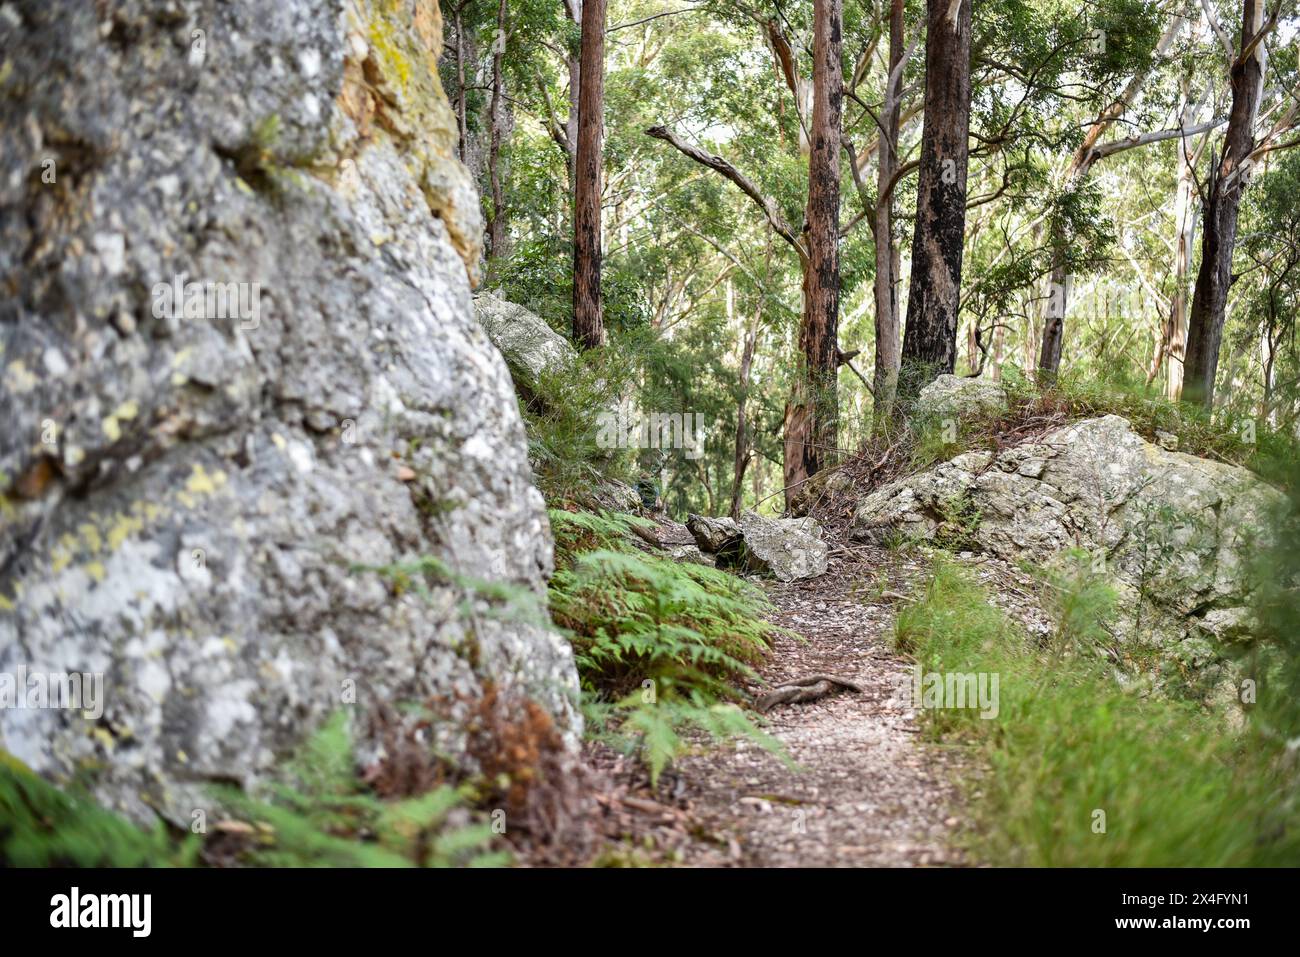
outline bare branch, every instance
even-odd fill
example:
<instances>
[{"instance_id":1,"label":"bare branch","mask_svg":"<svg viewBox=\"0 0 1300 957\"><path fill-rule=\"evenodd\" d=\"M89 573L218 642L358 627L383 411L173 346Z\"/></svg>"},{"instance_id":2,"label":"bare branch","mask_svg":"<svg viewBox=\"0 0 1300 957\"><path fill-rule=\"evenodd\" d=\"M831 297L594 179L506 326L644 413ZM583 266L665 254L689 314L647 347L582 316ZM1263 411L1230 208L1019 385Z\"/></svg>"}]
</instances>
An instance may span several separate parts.
<instances>
[{"instance_id":1,"label":"bare branch","mask_svg":"<svg viewBox=\"0 0 1300 957\"><path fill-rule=\"evenodd\" d=\"M654 20L679 14L703 12L702 8L686 8L663 12L649 16L633 21L614 25L607 28L605 32L608 34L618 30L634 27Z\"/></svg>"},{"instance_id":2,"label":"bare branch","mask_svg":"<svg viewBox=\"0 0 1300 957\"><path fill-rule=\"evenodd\" d=\"M1230 64L1234 62L1235 56L1232 43L1219 21L1208 0L1200 0L1201 6L1212 29L1220 41Z\"/></svg>"},{"instance_id":3,"label":"bare branch","mask_svg":"<svg viewBox=\"0 0 1300 957\"><path fill-rule=\"evenodd\" d=\"M1227 117L1220 117L1185 129L1181 127L1149 132L1105 143L1093 149L1093 160L1099 160L1129 149L1182 136L1191 137L1222 125L1227 122Z\"/></svg>"},{"instance_id":4,"label":"bare branch","mask_svg":"<svg viewBox=\"0 0 1300 957\"><path fill-rule=\"evenodd\" d=\"M756 184L723 158L703 151L686 143L664 126L654 126L645 131L646 135L665 141L692 160L714 170L733 183L758 205L775 231L793 247L803 261L809 255L798 235L782 214L776 201L763 194Z\"/></svg>"}]
</instances>

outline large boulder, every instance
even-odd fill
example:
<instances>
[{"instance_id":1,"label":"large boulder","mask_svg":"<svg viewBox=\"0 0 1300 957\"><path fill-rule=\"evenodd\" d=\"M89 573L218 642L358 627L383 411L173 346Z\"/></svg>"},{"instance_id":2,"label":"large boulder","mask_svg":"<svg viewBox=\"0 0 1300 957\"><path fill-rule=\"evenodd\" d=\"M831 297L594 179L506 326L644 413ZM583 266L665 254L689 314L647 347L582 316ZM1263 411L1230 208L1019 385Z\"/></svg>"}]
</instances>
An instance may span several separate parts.
<instances>
[{"instance_id":1,"label":"large boulder","mask_svg":"<svg viewBox=\"0 0 1300 957\"><path fill-rule=\"evenodd\" d=\"M944 373L922 388L917 399L916 408L921 414L939 417L949 416L958 418L996 415L1007 409L1007 398L1003 387L996 381L979 377L960 377Z\"/></svg>"},{"instance_id":2,"label":"large boulder","mask_svg":"<svg viewBox=\"0 0 1300 957\"><path fill-rule=\"evenodd\" d=\"M1092 553L1097 570L1105 570L1118 585L1122 604L1119 619L1110 623L1120 638L1179 644L1180 659L1197 668L1215 656L1210 639L1231 640L1248 628L1249 585L1243 568L1252 549L1267 532L1268 515L1281 496L1245 469L1172 451L1144 440L1121 416L1109 415L1068 425L998 454L972 451L875 491L857 507L850 536L873 544L899 538L935 540L984 551L1006 560L1048 565L1068 549L1081 548Z\"/></svg>"},{"instance_id":3,"label":"large boulder","mask_svg":"<svg viewBox=\"0 0 1300 957\"><path fill-rule=\"evenodd\" d=\"M99 799L140 819L159 812L187 825L215 782L258 782L331 712L414 702L437 710L435 746L454 757L463 752L460 717L485 686L539 700L571 739L577 731L575 667L567 644L541 624L553 550L542 499L531 483L525 439L508 370L475 319L470 294L481 252L479 198L454 154L457 130L435 70L443 29L436 0L296 0L251 4L174 0L166 3L5 3L0 21L0 420L0 671L103 673L106 691L98 719L72 710L0 709L0 747L55 781L87 775ZM502 583L521 600L498 608Z\"/></svg>"},{"instance_id":4,"label":"large boulder","mask_svg":"<svg viewBox=\"0 0 1300 957\"><path fill-rule=\"evenodd\" d=\"M730 517L711 517L690 513L685 524L699 549L704 552L717 553L739 542L742 537L742 531L738 523Z\"/></svg>"},{"instance_id":5,"label":"large boulder","mask_svg":"<svg viewBox=\"0 0 1300 957\"><path fill-rule=\"evenodd\" d=\"M475 313L479 323L505 359L517 384L524 393L534 393L544 375L564 370L576 359L576 350L568 341L553 330L543 319L521 306L485 291L474 298Z\"/></svg>"},{"instance_id":6,"label":"large boulder","mask_svg":"<svg viewBox=\"0 0 1300 957\"><path fill-rule=\"evenodd\" d=\"M744 540L744 563L747 570L760 574L773 576L782 582L817 577L825 573L828 564L829 550L822 538L822 528L813 518L769 519L747 510L741 514L740 525Z\"/></svg>"}]
</instances>

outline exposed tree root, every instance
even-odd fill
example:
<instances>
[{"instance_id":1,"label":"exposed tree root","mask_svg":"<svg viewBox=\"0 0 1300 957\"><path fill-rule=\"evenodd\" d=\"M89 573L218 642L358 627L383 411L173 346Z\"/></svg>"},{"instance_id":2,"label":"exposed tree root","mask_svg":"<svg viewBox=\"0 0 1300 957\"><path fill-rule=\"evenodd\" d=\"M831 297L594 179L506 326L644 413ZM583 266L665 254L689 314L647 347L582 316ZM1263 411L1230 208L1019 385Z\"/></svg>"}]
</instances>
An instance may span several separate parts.
<instances>
[{"instance_id":1,"label":"exposed tree root","mask_svg":"<svg viewBox=\"0 0 1300 957\"><path fill-rule=\"evenodd\" d=\"M863 688L854 682L828 674L815 674L780 682L771 692L759 698L756 704L757 711L765 712L780 704L801 704L821 699L841 689L845 689L862 694Z\"/></svg>"}]
</instances>

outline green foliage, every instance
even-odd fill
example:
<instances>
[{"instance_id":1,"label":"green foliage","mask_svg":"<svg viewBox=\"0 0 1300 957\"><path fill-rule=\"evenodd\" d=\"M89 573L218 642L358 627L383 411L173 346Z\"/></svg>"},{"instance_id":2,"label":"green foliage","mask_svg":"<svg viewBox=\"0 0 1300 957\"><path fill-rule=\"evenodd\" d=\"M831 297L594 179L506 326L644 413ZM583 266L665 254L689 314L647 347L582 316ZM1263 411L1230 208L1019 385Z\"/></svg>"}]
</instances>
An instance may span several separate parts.
<instances>
[{"instance_id":1,"label":"green foliage","mask_svg":"<svg viewBox=\"0 0 1300 957\"><path fill-rule=\"evenodd\" d=\"M998 674L998 716L982 720L974 709L927 710L926 719L932 732L970 742L989 771L968 784L979 791L977 827L967 836L979 857L1001 864L1036 866L1253 866L1300 864L1300 815L1293 799L1295 779L1281 742L1265 747L1253 727L1237 736L1224 729L1222 719L1183 701L1125 692L1112 678L1097 645L1108 603L1105 586L1093 580L1080 556L1073 569L1057 579L1059 626L1051 641L1034 643L991 604L984 590L963 570L940 560L923 594L898 617L896 640L926 671Z\"/></svg>"},{"instance_id":2,"label":"green foliage","mask_svg":"<svg viewBox=\"0 0 1300 957\"><path fill-rule=\"evenodd\" d=\"M146 831L98 806L91 797L76 790L63 791L39 777L6 752L0 751L0 862L14 867L137 867L186 866L194 863L198 849L196 837L180 840L172 836L161 821Z\"/></svg>"},{"instance_id":3,"label":"green foliage","mask_svg":"<svg viewBox=\"0 0 1300 957\"><path fill-rule=\"evenodd\" d=\"M573 305L572 251L569 245L549 237L520 243L506 261L494 261L489 281L491 285L498 287L505 298L524 306L541 317L559 334L568 337L571 332ZM616 333L628 332L644 326L647 320L643 303L635 279L615 264L602 269L602 306L606 329Z\"/></svg>"},{"instance_id":4,"label":"green foliage","mask_svg":"<svg viewBox=\"0 0 1300 957\"><path fill-rule=\"evenodd\" d=\"M498 866L510 862L509 854L489 850L493 836L490 824L450 824L449 816L463 807L472 794L468 787L441 787L403 800L383 800L370 793L357 776L346 713L338 712L305 743L286 766L284 780L267 785L264 794L256 798L228 786L213 791L223 809L254 825L233 851L227 845L216 852L223 863L296 867ZM51 786L6 753L0 751L0 861L15 867L138 867L199 865L202 837L193 834L177 835L160 822L146 831L96 805L89 796Z\"/></svg>"},{"instance_id":5,"label":"green foliage","mask_svg":"<svg viewBox=\"0 0 1300 957\"><path fill-rule=\"evenodd\" d=\"M1106 625L1112 618L1117 601L1116 591L1103 574L1098 572L1094 556L1083 549L1069 549L1054 564L1037 570L1045 585L1045 606L1054 616L1057 627L1052 645L1054 658L1058 660L1070 650L1085 649L1091 654L1105 648L1111 641L1111 631Z\"/></svg>"},{"instance_id":6,"label":"green foliage","mask_svg":"<svg viewBox=\"0 0 1300 957\"><path fill-rule=\"evenodd\" d=\"M762 659L774 629L763 620L767 602L758 590L733 575L704 566L638 553L627 544L627 534L638 519L632 516L551 511L557 546L557 568L550 585L551 615L572 642L587 701L587 714L597 734L612 732L638 747L654 778L686 747L685 728L699 729L716 739L746 736L774 748L735 703L743 697L734 682L756 676L752 667Z\"/></svg>"},{"instance_id":7,"label":"green foliage","mask_svg":"<svg viewBox=\"0 0 1300 957\"><path fill-rule=\"evenodd\" d=\"M623 396L633 393L635 368L614 344L603 348L584 351L569 367L543 373L531 399L523 408L530 458L539 487L551 501L565 501L604 478L626 480L631 477L631 452L611 447L602 437L603 418L615 413Z\"/></svg>"},{"instance_id":8,"label":"green foliage","mask_svg":"<svg viewBox=\"0 0 1300 957\"><path fill-rule=\"evenodd\" d=\"M1259 550L1252 563L1251 574L1255 587L1253 595L1258 643L1243 654L1246 671L1257 688L1252 716L1260 735L1274 748L1285 747L1293 768L1296 762L1295 742L1300 739L1300 460L1292 464L1289 496L1278 506L1271 523L1273 534L1270 545Z\"/></svg>"},{"instance_id":9,"label":"green foliage","mask_svg":"<svg viewBox=\"0 0 1300 957\"><path fill-rule=\"evenodd\" d=\"M232 788L217 791L222 804L241 817L259 825L256 840L242 852L241 862L258 866L293 867L401 867L498 866L510 862L509 854L488 852L493 833L490 824L448 826L448 815L468 799L470 791L445 786L403 800L385 801L366 791L356 774L346 712L338 712L321 727L288 766L285 780L268 786L265 798L254 798Z\"/></svg>"}]
</instances>

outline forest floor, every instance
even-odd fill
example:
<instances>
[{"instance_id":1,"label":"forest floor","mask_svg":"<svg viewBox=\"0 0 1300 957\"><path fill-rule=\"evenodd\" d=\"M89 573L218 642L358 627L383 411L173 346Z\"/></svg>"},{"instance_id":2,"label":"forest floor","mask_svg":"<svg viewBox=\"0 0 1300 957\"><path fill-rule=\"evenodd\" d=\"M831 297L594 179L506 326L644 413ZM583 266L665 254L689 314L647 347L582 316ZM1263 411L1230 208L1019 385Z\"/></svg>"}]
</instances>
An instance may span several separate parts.
<instances>
[{"instance_id":1,"label":"forest floor","mask_svg":"<svg viewBox=\"0 0 1300 957\"><path fill-rule=\"evenodd\" d=\"M594 822L604 833L594 863L633 866L968 866L977 864L962 847L961 835L970 825L963 801L978 794L979 762L964 748L929 741L912 705L912 664L891 647L896 610L928 580L929 563L924 554L860 548L840 551L823 577L794 583L766 583L775 623L795 634L779 634L761 673L768 684L824 672L855 682L864 692L844 691L811 703L778 705L768 713L765 730L784 746L789 762L751 740L711 747L706 741L663 774L655 790L637 763L604 746L588 746L588 762L598 779ZM989 584L998 604L1034 631L1047 628L1024 576L1004 565L964 555L959 559Z\"/></svg>"}]
</instances>

